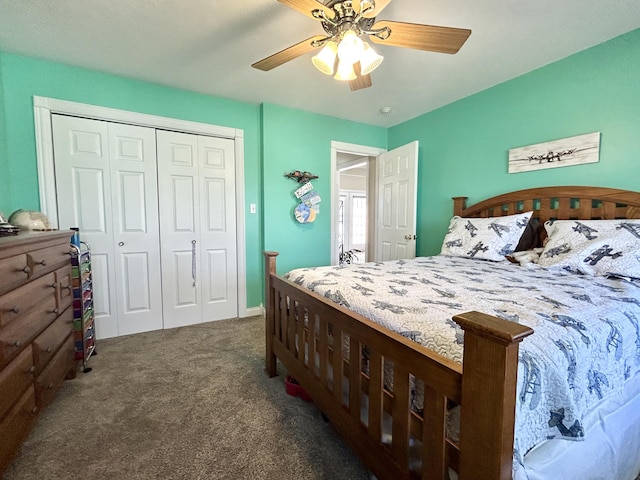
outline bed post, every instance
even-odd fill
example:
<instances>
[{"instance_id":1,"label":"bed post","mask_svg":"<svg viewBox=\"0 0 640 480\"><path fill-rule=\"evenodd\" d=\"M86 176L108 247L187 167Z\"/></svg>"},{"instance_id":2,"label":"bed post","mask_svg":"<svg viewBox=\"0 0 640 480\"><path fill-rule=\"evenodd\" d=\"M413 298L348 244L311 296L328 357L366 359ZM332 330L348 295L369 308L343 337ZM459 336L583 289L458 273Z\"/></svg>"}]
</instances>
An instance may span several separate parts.
<instances>
[{"instance_id":1,"label":"bed post","mask_svg":"<svg viewBox=\"0 0 640 480\"><path fill-rule=\"evenodd\" d=\"M495 317L474 311L452 317L464 331L464 345L460 442L461 457L459 474L461 479L512 479L512 471L517 375L519 342L534 332L531 328Z\"/></svg>"},{"instance_id":2,"label":"bed post","mask_svg":"<svg viewBox=\"0 0 640 480\"><path fill-rule=\"evenodd\" d=\"M461 216L462 216L462 212L466 207L466 202L468 198L469 197L452 197L452 198L454 202L454 215Z\"/></svg>"},{"instance_id":3,"label":"bed post","mask_svg":"<svg viewBox=\"0 0 640 480\"><path fill-rule=\"evenodd\" d=\"M263 254L265 258L265 330L266 341L265 362L265 370L269 377L273 377L277 375L276 362L276 357L273 351L273 343L275 311L276 306L275 301L275 293L273 288L272 275L276 275L276 257L280 253L266 250Z\"/></svg>"}]
</instances>

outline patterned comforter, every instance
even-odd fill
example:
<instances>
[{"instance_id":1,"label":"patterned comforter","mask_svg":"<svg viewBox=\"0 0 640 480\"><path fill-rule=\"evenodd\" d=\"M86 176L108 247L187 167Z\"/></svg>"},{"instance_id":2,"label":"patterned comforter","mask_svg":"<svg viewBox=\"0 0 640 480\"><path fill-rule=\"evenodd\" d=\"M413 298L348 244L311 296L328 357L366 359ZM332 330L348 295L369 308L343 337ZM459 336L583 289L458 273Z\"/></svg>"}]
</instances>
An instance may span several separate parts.
<instances>
[{"instance_id":1,"label":"patterned comforter","mask_svg":"<svg viewBox=\"0 0 640 480\"><path fill-rule=\"evenodd\" d=\"M581 440L587 427L582 423L585 413L603 399L619 392L626 380L640 371L640 284L624 280L547 271L535 265L524 266L445 256L436 256L389 262L298 269L287 273L287 278L332 300L455 361L462 362L463 332L452 319L453 314L476 310L531 327L536 332L522 342L519 355L515 447L516 460L545 439L557 437Z\"/></svg>"}]
</instances>

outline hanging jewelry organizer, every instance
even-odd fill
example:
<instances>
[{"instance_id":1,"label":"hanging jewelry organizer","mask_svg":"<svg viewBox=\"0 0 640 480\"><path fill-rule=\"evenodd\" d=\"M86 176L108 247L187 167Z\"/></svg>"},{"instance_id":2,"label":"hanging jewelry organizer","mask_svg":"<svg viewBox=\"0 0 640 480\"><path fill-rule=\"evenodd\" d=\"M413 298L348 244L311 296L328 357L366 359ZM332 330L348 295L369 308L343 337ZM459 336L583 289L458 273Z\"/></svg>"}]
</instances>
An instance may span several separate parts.
<instances>
[{"instance_id":1,"label":"hanging jewelry organizer","mask_svg":"<svg viewBox=\"0 0 640 480\"><path fill-rule=\"evenodd\" d=\"M321 199L318 193L314 188L311 182L312 178L317 180L318 176L306 171L295 170L284 174L285 177L293 179L302 185L293 192L299 202L294 211L294 218L300 223L310 223L314 222L319 211L319 205Z\"/></svg>"}]
</instances>

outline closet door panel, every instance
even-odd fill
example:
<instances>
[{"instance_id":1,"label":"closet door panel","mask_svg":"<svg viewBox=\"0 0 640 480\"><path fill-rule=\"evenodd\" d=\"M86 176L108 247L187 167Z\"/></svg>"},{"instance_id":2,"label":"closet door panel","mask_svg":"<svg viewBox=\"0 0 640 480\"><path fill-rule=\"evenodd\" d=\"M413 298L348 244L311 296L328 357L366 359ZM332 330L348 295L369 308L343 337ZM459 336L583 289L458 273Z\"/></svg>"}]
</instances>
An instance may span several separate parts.
<instances>
[{"instance_id":1,"label":"closet door panel","mask_svg":"<svg viewBox=\"0 0 640 480\"><path fill-rule=\"evenodd\" d=\"M200 211L199 207L200 187L198 179L197 136L180 133L158 130L156 134L158 154L158 175L163 295L163 309L165 328L183 326L202 322L202 311L199 292L201 287L200 263Z\"/></svg>"},{"instance_id":2,"label":"closet door panel","mask_svg":"<svg viewBox=\"0 0 640 480\"><path fill-rule=\"evenodd\" d=\"M158 217L157 167L155 129L115 123L108 123L110 145L109 149L113 212L112 220L114 235L118 315L118 335L125 335L163 328L162 315L161 274Z\"/></svg>"},{"instance_id":3,"label":"closet door panel","mask_svg":"<svg viewBox=\"0 0 640 480\"><path fill-rule=\"evenodd\" d=\"M165 214L171 215L173 228L171 230L175 233L179 232L192 234L196 232L196 214L195 209L197 206L195 195L194 177L188 176L183 176L173 175L170 180L172 185L170 200L171 198L171 210Z\"/></svg>"},{"instance_id":4,"label":"closet door panel","mask_svg":"<svg viewBox=\"0 0 640 480\"><path fill-rule=\"evenodd\" d=\"M228 276L227 254L226 250L207 250L208 269L209 277L207 282L208 286L206 301L208 303L221 302L225 302L229 301L228 283L226 280Z\"/></svg>"},{"instance_id":5,"label":"closet door panel","mask_svg":"<svg viewBox=\"0 0 640 480\"><path fill-rule=\"evenodd\" d=\"M109 270L109 262L110 258L108 254L94 253L92 248L91 262L92 270L92 281L93 295L94 313L96 320L96 327L98 338L105 338L100 336L100 331L97 326L97 318L103 319L114 318L113 324L109 323L109 325L112 329L107 330L103 328L103 335L112 337L117 335L117 320L115 315L112 316L112 303L115 309L115 295L111 294L113 286L109 280L109 272L113 273L114 269ZM109 302L110 298L114 300L113 302Z\"/></svg>"},{"instance_id":6,"label":"closet door panel","mask_svg":"<svg viewBox=\"0 0 640 480\"><path fill-rule=\"evenodd\" d=\"M148 312L152 308L150 295L151 291L151 283L149 272L149 261L147 252L139 252L141 253L122 254L120 257L122 263L121 268L123 274L124 283L122 287L122 291L124 295L123 310L125 314L132 314L140 312Z\"/></svg>"},{"instance_id":7,"label":"closet door panel","mask_svg":"<svg viewBox=\"0 0 640 480\"><path fill-rule=\"evenodd\" d=\"M75 227L80 229L81 240L87 242L92 247L93 267L94 302L97 338L118 336L118 328L114 249L114 238L111 226L112 210L108 123L101 121L52 114L52 125L54 142L55 170L58 211L58 223L60 230Z\"/></svg>"},{"instance_id":8,"label":"closet door panel","mask_svg":"<svg viewBox=\"0 0 640 480\"><path fill-rule=\"evenodd\" d=\"M91 245L96 333L99 339L162 328L159 240L157 202L155 129L59 115L52 115L59 223L61 228L79 226L81 239Z\"/></svg>"},{"instance_id":9,"label":"closet door panel","mask_svg":"<svg viewBox=\"0 0 640 480\"><path fill-rule=\"evenodd\" d=\"M201 239L202 247L206 252L202 260L203 280L203 291L206 297L203 303L203 320L208 321L236 317L238 313L237 302L237 271L235 177L235 146L233 140L200 136L198 142L200 166L201 198Z\"/></svg>"},{"instance_id":10,"label":"closet door panel","mask_svg":"<svg viewBox=\"0 0 640 480\"><path fill-rule=\"evenodd\" d=\"M106 234L108 230L106 224L106 217L108 213L105 208L105 185L104 172L100 169L72 167L73 189L72 187L73 197L78 200L74 204L75 211L73 217L75 221L74 225L80 225L82 231L89 233ZM110 195L106 195L107 200Z\"/></svg>"},{"instance_id":11,"label":"closet door panel","mask_svg":"<svg viewBox=\"0 0 640 480\"><path fill-rule=\"evenodd\" d=\"M173 288L176 292L175 297L175 303L172 308L178 308L184 307L197 306L198 302L197 297L197 291L194 287L192 269L193 265L192 260L192 251L173 251L173 266L175 274L173 281Z\"/></svg>"}]
</instances>

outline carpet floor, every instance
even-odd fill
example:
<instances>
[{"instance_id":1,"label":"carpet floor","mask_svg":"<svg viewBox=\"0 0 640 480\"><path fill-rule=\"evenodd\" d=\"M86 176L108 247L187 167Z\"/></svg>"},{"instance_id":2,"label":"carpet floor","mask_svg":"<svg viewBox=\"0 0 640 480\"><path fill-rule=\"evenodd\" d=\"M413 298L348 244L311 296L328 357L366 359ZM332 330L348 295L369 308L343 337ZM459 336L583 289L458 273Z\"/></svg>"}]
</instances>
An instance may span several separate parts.
<instances>
[{"instance_id":1,"label":"carpet floor","mask_svg":"<svg viewBox=\"0 0 640 480\"><path fill-rule=\"evenodd\" d=\"M245 319L229 320L102 340L97 343L97 355L91 358L92 371L65 382L51 405L42 412L34 429L4 476L5 480L55 479L60 480L84 478L129 480L160 479L369 479L368 474L358 459L329 424L324 422L315 406L285 393L283 375L270 379L263 372L264 328L261 316Z\"/></svg>"}]
</instances>

